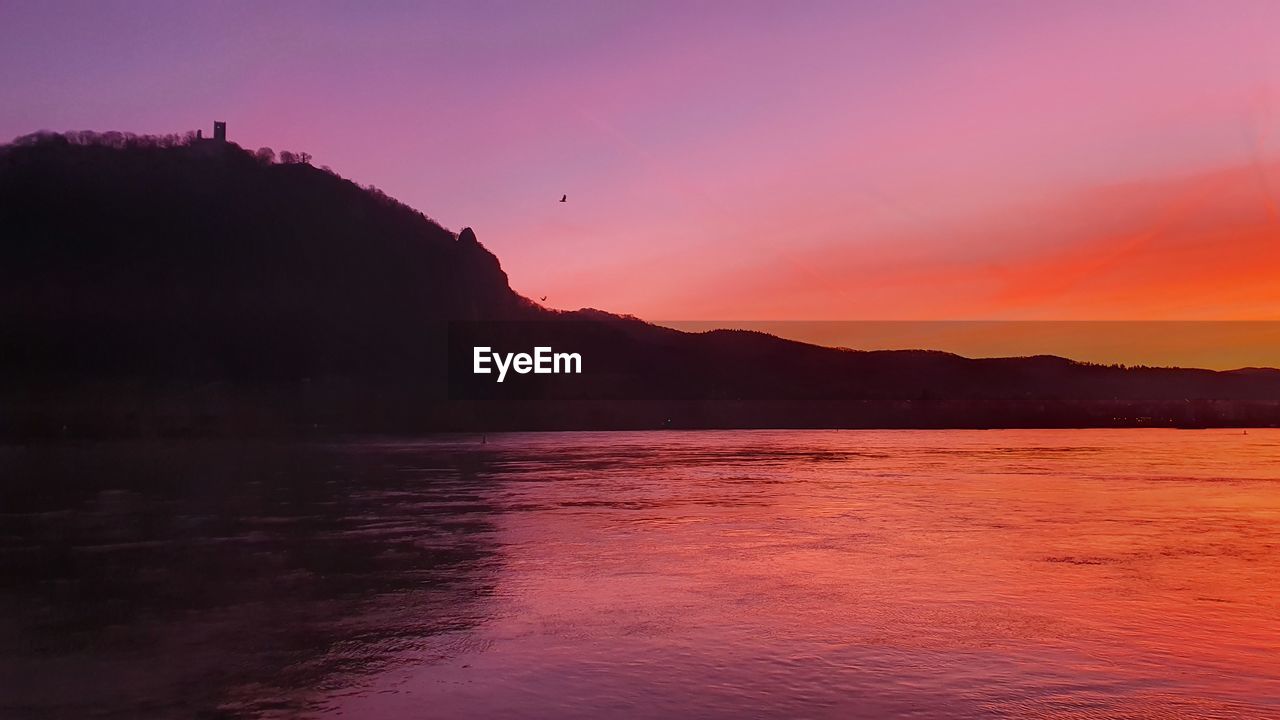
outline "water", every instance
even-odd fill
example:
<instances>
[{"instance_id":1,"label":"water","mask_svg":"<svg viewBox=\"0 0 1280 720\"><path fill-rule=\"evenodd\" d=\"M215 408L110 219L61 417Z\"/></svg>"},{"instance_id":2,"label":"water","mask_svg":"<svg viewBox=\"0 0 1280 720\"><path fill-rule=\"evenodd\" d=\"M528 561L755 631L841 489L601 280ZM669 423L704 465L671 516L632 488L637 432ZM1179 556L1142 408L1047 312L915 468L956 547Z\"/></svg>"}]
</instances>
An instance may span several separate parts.
<instances>
[{"instance_id":1,"label":"water","mask_svg":"<svg viewBox=\"0 0 1280 720\"><path fill-rule=\"evenodd\" d=\"M1280 704L1280 430L1102 430L1090 431L707 432L539 434L392 441L282 446L217 443L35 447L0 449L0 717L207 717L505 718L977 717L1058 718L1278 717Z\"/></svg>"}]
</instances>

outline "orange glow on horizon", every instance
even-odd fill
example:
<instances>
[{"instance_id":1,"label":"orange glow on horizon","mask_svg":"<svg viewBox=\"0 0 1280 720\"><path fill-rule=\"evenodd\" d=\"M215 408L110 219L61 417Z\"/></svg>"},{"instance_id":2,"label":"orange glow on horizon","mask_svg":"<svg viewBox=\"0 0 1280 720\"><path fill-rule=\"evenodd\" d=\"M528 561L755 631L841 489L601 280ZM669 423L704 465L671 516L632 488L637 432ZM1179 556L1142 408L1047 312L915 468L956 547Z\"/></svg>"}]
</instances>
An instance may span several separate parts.
<instances>
[{"instance_id":1,"label":"orange glow on horizon","mask_svg":"<svg viewBox=\"0 0 1280 720\"><path fill-rule=\"evenodd\" d=\"M859 243L830 243L819 250L774 259L738 274L724 276L716 285L688 290L667 307L655 304L648 316L661 320L1229 320L1280 320L1280 225L1268 181L1280 168L1272 166L1227 169L1158 183L1140 183L1101 189L1050 207L1017 211L1010 222L940 230L954 239L950 253L919 258L913 239L876 243L870 253Z\"/></svg>"}]
</instances>

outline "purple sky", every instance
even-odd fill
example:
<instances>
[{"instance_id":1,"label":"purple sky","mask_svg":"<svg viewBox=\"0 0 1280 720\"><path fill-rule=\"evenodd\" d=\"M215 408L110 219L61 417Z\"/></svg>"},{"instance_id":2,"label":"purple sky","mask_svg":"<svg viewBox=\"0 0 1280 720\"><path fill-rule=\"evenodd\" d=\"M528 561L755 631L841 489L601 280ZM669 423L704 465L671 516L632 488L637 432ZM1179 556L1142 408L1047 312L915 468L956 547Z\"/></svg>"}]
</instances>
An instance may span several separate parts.
<instances>
[{"instance_id":1,"label":"purple sky","mask_svg":"<svg viewBox=\"0 0 1280 720\"><path fill-rule=\"evenodd\" d=\"M503 262L516 289L559 307L594 306L655 319L1042 317L1280 317L1280 297L1257 271L1271 256L1201 270L1218 235L1191 232L1233 218L1241 247L1254 254L1274 245L1276 187L1271 181L1280 135L1280 2L1196 2L630 3L333 3L7 2L0 5L0 139L47 128L179 132L228 120L231 139L248 147L305 150L346 177L379 187L453 228L470 225ZM1156 253L1184 258L1171 285L1132 274ZM1253 290L1224 301L1214 290L1224 279Z\"/></svg>"}]
</instances>

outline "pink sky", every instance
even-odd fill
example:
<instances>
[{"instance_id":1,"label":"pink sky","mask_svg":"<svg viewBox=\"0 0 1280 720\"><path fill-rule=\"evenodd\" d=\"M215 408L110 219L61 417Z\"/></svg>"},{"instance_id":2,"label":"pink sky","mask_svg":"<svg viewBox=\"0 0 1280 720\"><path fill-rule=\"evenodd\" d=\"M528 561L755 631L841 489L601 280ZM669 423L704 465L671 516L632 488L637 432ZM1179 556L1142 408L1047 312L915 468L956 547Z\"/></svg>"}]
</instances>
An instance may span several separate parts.
<instances>
[{"instance_id":1,"label":"pink sky","mask_svg":"<svg viewBox=\"0 0 1280 720\"><path fill-rule=\"evenodd\" d=\"M560 308L596 307L657 320L703 319L1218 318L1279 319L1280 204L1280 3L1164 2L690 3L607 9L603 3L297 4L6 2L0 9L0 138L48 128L176 132L228 120L231 138L248 147L307 150L321 163L363 184L374 184L455 230L469 224L499 257L517 290Z\"/></svg>"}]
</instances>

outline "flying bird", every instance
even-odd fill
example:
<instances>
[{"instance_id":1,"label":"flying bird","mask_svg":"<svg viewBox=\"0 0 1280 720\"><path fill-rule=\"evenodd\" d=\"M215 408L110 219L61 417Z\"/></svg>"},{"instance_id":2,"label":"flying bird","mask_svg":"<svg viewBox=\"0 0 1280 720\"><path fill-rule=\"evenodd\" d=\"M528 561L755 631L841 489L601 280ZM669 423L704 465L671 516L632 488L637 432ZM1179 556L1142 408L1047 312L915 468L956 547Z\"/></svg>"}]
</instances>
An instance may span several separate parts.
<instances>
[{"instance_id":1,"label":"flying bird","mask_svg":"<svg viewBox=\"0 0 1280 720\"><path fill-rule=\"evenodd\" d=\"M545 302L547 299L547 295L546 297L545 295L540 297L540 302Z\"/></svg>"},{"instance_id":2,"label":"flying bird","mask_svg":"<svg viewBox=\"0 0 1280 720\"><path fill-rule=\"evenodd\" d=\"M563 203L566 202L567 202L567 194L564 194L559 202Z\"/></svg>"}]
</instances>

